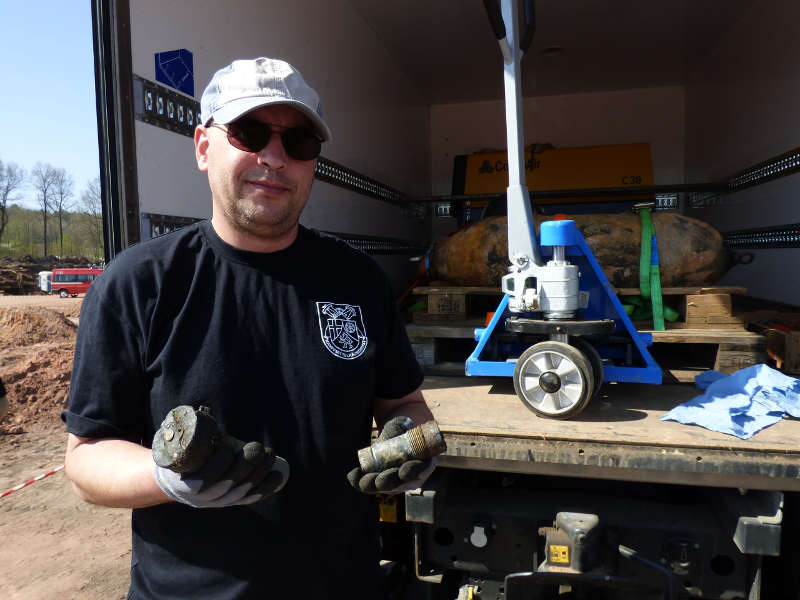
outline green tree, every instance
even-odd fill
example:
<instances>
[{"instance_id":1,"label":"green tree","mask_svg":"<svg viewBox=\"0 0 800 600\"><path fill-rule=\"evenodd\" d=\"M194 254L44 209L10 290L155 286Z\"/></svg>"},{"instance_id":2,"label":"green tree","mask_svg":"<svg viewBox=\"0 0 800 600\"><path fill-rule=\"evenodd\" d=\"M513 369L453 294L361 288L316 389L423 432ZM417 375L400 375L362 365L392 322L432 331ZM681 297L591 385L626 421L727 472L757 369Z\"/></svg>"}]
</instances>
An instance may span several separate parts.
<instances>
[{"instance_id":1,"label":"green tree","mask_svg":"<svg viewBox=\"0 0 800 600\"><path fill-rule=\"evenodd\" d=\"M47 220L49 215L52 211L55 198L55 191L57 186L58 170L54 166L37 162L32 171L32 185L35 191L40 213L42 218L43 228L43 255L48 256L47 246L48 242L47 229Z\"/></svg>"},{"instance_id":2,"label":"green tree","mask_svg":"<svg viewBox=\"0 0 800 600\"><path fill-rule=\"evenodd\" d=\"M80 201L80 207L87 217L84 221L96 249L102 249L103 245L102 232L102 206L100 180L99 175L89 182L82 193Z\"/></svg>"},{"instance_id":3,"label":"green tree","mask_svg":"<svg viewBox=\"0 0 800 600\"><path fill-rule=\"evenodd\" d=\"M0 256L18 257L47 255L49 246L56 242L60 244L60 256L64 258L74 257L85 258L92 262L103 261L102 216L99 176L88 182L77 199L74 195L73 178L65 171L46 164L37 164L30 177L25 177L23 171L14 164L0 162L0 208L4 208L0 215L1 233L0 246ZM19 204L21 190L26 188L39 204L38 209L31 209ZM43 226L43 220L50 222L51 217L58 217L58 228ZM47 199L45 210L43 198Z\"/></svg>"},{"instance_id":4,"label":"green tree","mask_svg":"<svg viewBox=\"0 0 800 600\"><path fill-rule=\"evenodd\" d=\"M14 163L4 163L0 159L0 240L2 240L8 221L8 207L10 202L16 200L15 195L18 190L22 188L25 180L25 174L24 170Z\"/></svg>"},{"instance_id":5,"label":"green tree","mask_svg":"<svg viewBox=\"0 0 800 600\"><path fill-rule=\"evenodd\" d=\"M31 255L38 254L41 241L41 229L38 223L39 221L38 211L29 209L16 205L9 205L8 210L9 221L6 233L6 240L2 245L4 249L4 254L11 256Z\"/></svg>"},{"instance_id":6,"label":"green tree","mask_svg":"<svg viewBox=\"0 0 800 600\"><path fill-rule=\"evenodd\" d=\"M64 212L69 209L72 205L74 182L73 178L63 169L55 169L53 196L53 206L56 212L58 218L60 250L59 255L64 257L64 229L63 225L64 219Z\"/></svg>"}]
</instances>

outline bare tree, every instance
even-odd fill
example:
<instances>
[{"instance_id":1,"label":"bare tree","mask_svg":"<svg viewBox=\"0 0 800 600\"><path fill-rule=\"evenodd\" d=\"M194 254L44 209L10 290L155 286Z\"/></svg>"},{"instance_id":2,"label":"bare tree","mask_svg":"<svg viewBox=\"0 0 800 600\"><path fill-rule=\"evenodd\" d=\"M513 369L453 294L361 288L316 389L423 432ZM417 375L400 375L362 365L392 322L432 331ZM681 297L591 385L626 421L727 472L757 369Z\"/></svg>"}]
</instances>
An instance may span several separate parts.
<instances>
[{"instance_id":1,"label":"bare tree","mask_svg":"<svg viewBox=\"0 0 800 600\"><path fill-rule=\"evenodd\" d=\"M57 214L59 230L60 256L64 257L63 220L63 212L72 208L72 202L74 191L74 181L71 175L67 173L65 169L55 169L53 197L53 206Z\"/></svg>"},{"instance_id":2,"label":"bare tree","mask_svg":"<svg viewBox=\"0 0 800 600\"><path fill-rule=\"evenodd\" d=\"M47 247L47 218L52 210L58 174L58 169L49 164L44 164L37 162L31 173L32 179L32 187L34 188L42 217L43 223L43 230L44 256L48 256Z\"/></svg>"},{"instance_id":3,"label":"bare tree","mask_svg":"<svg viewBox=\"0 0 800 600\"><path fill-rule=\"evenodd\" d=\"M1 240L8 221L8 215L7 211L8 203L16 199L14 194L24 185L25 175L24 170L14 163L3 163L0 159L0 238Z\"/></svg>"},{"instance_id":4,"label":"bare tree","mask_svg":"<svg viewBox=\"0 0 800 600\"><path fill-rule=\"evenodd\" d=\"M82 192L80 204L83 211L87 214L90 232L97 248L102 248L103 244L102 235L102 205L100 181L99 177L97 177L87 183L86 189Z\"/></svg>"}]
</instances>

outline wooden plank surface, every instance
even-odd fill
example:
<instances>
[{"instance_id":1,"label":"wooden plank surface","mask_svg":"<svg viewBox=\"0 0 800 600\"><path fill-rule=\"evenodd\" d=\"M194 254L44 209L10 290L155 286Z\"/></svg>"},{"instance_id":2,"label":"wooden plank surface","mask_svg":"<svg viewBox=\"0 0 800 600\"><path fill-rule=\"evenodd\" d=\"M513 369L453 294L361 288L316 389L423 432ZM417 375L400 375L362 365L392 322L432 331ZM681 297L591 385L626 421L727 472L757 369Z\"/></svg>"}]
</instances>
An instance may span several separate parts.
<instances>
[{"instance_id":1,"label":"wooden plank surface","mask_svg":"<svg viewBox=\"0 0 800 600\"><path fill-rule=\"evenodd\" d=\"M662 288L662 296L667 295L685 295L711 293L724 294L738 294L742 295L747 294L747 288L739 286L709 286L707 287L666 287ZM614 290L617 295L637 296L641 294L640 288L616 288Z\"/></svg>"},{"instance_id":2,"label":"wooden plank surface","mask_svg":"<svg viewBox=\"0 0 800 600\"><path fill-rule=\"evenodd\" d=\"M525 407L515 394L511 380L504 378L431 377L426 378L423 389L427 401L448 442L448 452L442 459L444 465L462 468L483 468L518 472L731 487L750 487L754 489L800 489L800 420L785 419L761 431L749 440L671 421L658 420L671 409L701 393L691 384L677 384L655 386L639 384L605 384L600 393L580 415L568 420L542 419Z\"/></svg>"},{"instance_id":3,"label":"wooden plank surface","mask_svg":"<svg viewBox=\"0 0 800 600\"><path fill-rule=\"evenodd\" d=\"M671 421L660 421L659 418L674 407L702 393L695 386L687 384L660 385L632 384L605 384L600 393L577 417L567 420L541 418L524 406L516 395L510 378L427 377L422 390L443 431L539 437L545 439L583 440L610 443L640 443L664 446L687 446L699 448L715 448L793 452L800 458L800 421L787 419L758 433L749 440Z\"/></svg>"},{"instance_id":4,"label":"wooden plank surface","mask_svg":"<svg viewBox=\"0 0 800 600\"><path fill-rule=\"evenodd\" d=\"M502 295L502 290L498 287L463 286L418 286L413 289L413 294L449 294L456 293L463 294L467 293L472 294Z\"/></svg>"},{"instance_id":5,"label":"wooden plank surface","mask_svg":"<svg viewBox=\"0 0 800 600\"><path fill-rule=\"evenodd\" d=\"M653 342L664 343L708 343L717 344L728 343L746 346L766 346L766 336L760 333L752 332L747 330L731 329L669 329L665 331L645 330L640 329L639 332L652 334Z\"/></svg>"},{"instance_id":6,"label":"wooden plank surface","mask_svg":"<svg viewBox=\"0 0 800 600\"><path fill-rule=\"evenodd\" d=\"M663 379L664 383L685 383L694 384L695 377L708 369L667 369L663 374ZM674 381L666 381L670 376L676 380Z\"/></svg>"},{"instance_id":7,"label":"wooden plank surface","mask_svg":"<svg viewBox=\"0 0 800 600\"><path fill-rule=\"evenodd\" d=\"M662 288L662 295L684 295L711 293L726 294L747 294L747 288L740 286L689 286L685 287L666 287ZM475 286L419 286L414 288L413 293L417 294L438 293L443 293L456 291L468 293L491 294L502 294L501 288L497 287ZM619 295L641 295L640 288L614 288L615 293Z\"/></svg>"},{"instance_id":8,"label":"wooden plank surface","mask_svg":"<svg viewBox=\"0 0 800 600\"><path fill-rule=\"evenodd\" d=\"M708 343L712 344L731 343L746 346L758 346L766 344L766 335L742 329L683 329L669 329L665 331L658 331L647 329L638 329L642 333L649 333L653 335L653 341L663 343ZM406 324L406 331L410 337L461 338L474 339L474 329L484 327L484 322L480 319L461 320L448 325Z\"/></svg>"},{"instance_id":9,"label":"wooden plank surface","mask_svg":"<svg viewBox=\"0 0 800 600\"><path fill-rule=\"evenodd\" d=\"M466 319L450 325L435 325L411 323L406 325L406 329L407 333L410 338L451 338L474 339L474 329L484 327L484 319Z\"/></svg>"}]
</instances>

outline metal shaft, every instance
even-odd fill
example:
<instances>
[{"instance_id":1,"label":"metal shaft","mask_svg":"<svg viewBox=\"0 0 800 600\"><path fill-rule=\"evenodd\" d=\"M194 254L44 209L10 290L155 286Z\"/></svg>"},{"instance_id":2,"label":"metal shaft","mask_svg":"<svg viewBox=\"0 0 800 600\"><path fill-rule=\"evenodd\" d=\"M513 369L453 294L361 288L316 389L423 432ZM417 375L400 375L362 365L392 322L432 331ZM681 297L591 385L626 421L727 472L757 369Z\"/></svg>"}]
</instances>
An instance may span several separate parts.
<instances>
[{"instance_id":1,"label":"metal shaft","mask_svg":"<svg viewBox=\"0 0 800 600\"><path fill-rule=\"evenodd\" d=\"M542 261L535 233L531 199L526 185L521 82L521 64L522 52L519 42L520 36L517 0L502 0L501 9L506 31L506 38L511 51L510 60L504 61L504 79L509 185L507 191L507 199L509 259L517 267L517 260L528 259L540 266Z\"/></svg>"},{"instance_id":2,"label":"metal shaft","mask_svg":"<svg viewBox=\"0 0 800 600\"><path fill-rule=\"evenodd\" d=\"M376 472L397 466L408 460L428 460L446 451L446 443L435 421L430 421L408 431L402 435L378 442L366 448L361 449L358 453L359 464L361 469L364 473Z\"/></svg>"}]
</instances>

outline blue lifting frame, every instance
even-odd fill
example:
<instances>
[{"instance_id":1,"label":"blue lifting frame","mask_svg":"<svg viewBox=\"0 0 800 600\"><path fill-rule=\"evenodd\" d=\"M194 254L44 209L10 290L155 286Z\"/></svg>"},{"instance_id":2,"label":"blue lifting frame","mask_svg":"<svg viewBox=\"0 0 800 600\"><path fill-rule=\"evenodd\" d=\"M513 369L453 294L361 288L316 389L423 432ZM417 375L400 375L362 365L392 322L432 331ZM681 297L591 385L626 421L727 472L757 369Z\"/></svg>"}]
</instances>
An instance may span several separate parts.
<instances>
[{"instance_id":1,"label":"blue lifting frame","mask_svg":"<svg viewBox=\"0 0 800 600\"><path fill-rule=\"evenodd\" d=\"M583 311L583 318L589 320L614 319L616 328L614 336L627 333L630 340L625 349L620 343L600 343L594 346L602 358L639 364L641 366L621 366L603 363L604 381L662 384L662 371L647 349L652 343L652 334L638 332L623 307L585 240L573 221L560 221L559 225L573 228L570 234L574 244L565 246L565 253L571 264L578 265L580 272L579 289L589 293L588 305ZM466 375L471 376L490 376L513 377L517 357L524 351L525 346L495 343L495 346L503 346L495 357L503 360L487 360L482 358L495 333L504 330L505 321L511 314L508 308L509 298L507 293L501 301L487 327L475 330L476 347L466 362ZM542 257L546 259L552 256L552 247L540 245ZM522 316L532 317L537 313L530 313Z\"/></svg>"}]
</instances>

